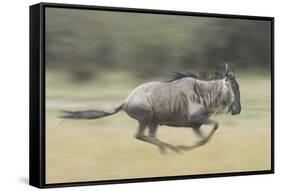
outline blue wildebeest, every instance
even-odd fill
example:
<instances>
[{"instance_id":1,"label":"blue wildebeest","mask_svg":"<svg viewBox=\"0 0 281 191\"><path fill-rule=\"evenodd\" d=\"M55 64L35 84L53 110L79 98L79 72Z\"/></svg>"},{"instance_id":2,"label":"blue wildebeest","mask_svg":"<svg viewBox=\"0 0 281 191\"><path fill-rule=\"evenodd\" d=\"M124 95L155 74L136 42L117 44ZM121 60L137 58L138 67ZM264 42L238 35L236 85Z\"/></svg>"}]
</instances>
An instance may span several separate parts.
<instances>
[{"instance_id":1,"label":"blue wildebeest","mask_svg":"<svg viewBox=\"0 0 281 191\"><path fill-rule=\"evenodd\" d=\"M124 102L117 107L111 112L100 111L96 110L80 111L63 111L62 118L69 119L96 119L112 115L122 110L124 110L129 116L138 121L139 125L138 130L135 137L140 140L156 145L163 151L167 148L177 152L201 146L208 142L217 129L219 125L215 120L209 119L213 115L230 112L234 115L239 114L241 110L239 86L235 78L234 70L225 63L226 70L224 74L216 72L211 74L201 73L197 75L190 73L176 73L171 80L164 82L151 82L143 84L134 89ZM186 127L191 128L202 140L192 147L182 146L176 146L163 142L156 138L156 130L159 125L165 125L175 127ZM204 137L200 130L200 126L205 125L214 125L208 136ZM144 131L148 126L149 132L146 136Z\"/></svg>"}]
</instances>

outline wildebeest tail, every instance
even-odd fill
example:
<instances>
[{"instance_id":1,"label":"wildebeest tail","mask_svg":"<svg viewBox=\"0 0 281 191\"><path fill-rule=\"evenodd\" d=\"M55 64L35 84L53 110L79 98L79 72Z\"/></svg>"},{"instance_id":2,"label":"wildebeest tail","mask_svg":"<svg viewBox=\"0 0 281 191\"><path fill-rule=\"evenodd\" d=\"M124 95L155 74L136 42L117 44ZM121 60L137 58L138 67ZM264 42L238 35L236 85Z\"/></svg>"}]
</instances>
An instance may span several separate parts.
<instances>
[{"instance_id":1,"label":"wildebeest tail","mask_svg":"<svg viewBox=\"0 0 281 191\"><path fill-rule=\"evenodd\" d=\"M114 109L112 112L109 112L96 110L76 111L69 111L65 110L61 111L61 115L59 116L58 117L66 119L88 119L88 120L92 119L96 119L112 115L122 110L122 103L121 105L115 108Z\"/></svg>"}]
</instances>

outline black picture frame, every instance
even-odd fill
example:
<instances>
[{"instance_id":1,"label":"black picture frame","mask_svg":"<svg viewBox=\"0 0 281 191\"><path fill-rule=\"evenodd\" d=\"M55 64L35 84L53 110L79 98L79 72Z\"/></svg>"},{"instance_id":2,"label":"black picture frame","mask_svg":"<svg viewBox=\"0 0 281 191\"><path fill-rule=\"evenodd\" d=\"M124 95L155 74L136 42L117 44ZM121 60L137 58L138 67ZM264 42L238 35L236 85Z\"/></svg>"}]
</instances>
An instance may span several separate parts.
<instances>
[{"instance_id":1,"label":"black picture frame","mask_svg":"<svg viewBox=\"0 0 281 191\"><path fill-rule=\"evenodd\" d=\"M201 178L217 177L236 176L249 175L266 174L270 174L274 173L274 17L266 17L242 15L230 15L224 14L202 13L175 11L127 8L80 5L66 4L40 3L35 5L30 6L30 101L30 128L29 151L29 184L39 188L47 188L73 186L96 185L104 184L127 183L153 181L162 181L182 179ZM93 10L115 11L122 12L145 13L172 15L194 16L237 19L260 20L269 21L271 24L271 169L269 170L242 172L217 173L209 174L175 176L157 177L153 177L132 179L110 180L79 182L71 182L50 184L46 184L45 177L46 166L45 165L45 93L45 7L68 9Z\"/></svg>"}]
</instances>

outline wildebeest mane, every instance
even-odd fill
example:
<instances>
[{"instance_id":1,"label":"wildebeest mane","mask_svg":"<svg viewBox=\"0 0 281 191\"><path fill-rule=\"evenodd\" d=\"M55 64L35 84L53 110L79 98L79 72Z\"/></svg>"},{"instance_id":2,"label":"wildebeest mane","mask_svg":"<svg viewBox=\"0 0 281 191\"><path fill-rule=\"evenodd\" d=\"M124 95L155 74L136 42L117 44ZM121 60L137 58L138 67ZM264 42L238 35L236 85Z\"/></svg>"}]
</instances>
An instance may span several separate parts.
<instances>
[{"instance_id":1,"label":"wildebeest mane","mask_svg":"<svg viewBox=\"0 0 281 191\"><path fill-rule=\"evenodd\" d=\"M204 81L206 81L219 80L224 78L224 74L221 73L216 71L212 71L214 72L200 72L199 74L195 74L190 72L175 72L171 75L170 79L165 82L170 82L178 80L184 78L188 77L201 80Z\"/></svg>"}]
</instances>

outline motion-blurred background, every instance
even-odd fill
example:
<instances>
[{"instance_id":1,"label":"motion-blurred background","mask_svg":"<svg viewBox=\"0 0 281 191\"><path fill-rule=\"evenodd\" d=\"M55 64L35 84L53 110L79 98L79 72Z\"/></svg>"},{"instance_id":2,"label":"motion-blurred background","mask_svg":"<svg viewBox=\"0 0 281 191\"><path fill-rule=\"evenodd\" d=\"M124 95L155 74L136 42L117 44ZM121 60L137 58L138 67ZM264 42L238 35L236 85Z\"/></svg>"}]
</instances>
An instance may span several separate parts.
<instances>
[{"instance_id":1,"label":"motion-blurred background","mask_svg":"<svg viewBox=\"0 0 281 191\"><path fill-rule=\"evenodd\" d=\"M47 183L51 183L94 180L162 176L241 171L262 170L270 168L270 98L271 26L269 21L232 19L132 13L69 9L46 8L46 125L46 147ZM203 147L179 155L172 153L161 155L156 147L134 139L137 123L123 113L107 118L91 121L73 121L67 120L62 123L56 116L61 109L81 110L86 109L99 109L110 110L113 106L122 102L134 88L143 83L154 80L167 80L172 72L181 71L192 71L196 72L214 70L224 72L224 62L230 63L235 69L241 92L242 113L235 117L227 115L214 117L220 121L221 127L210 143ZM159 137L173 144L191 144L198 139L189 129L159 127ZM209 127L203 127L208 133Z\"/></svg>"},{"instance_id":2,"label":"motion-blurred background","mask_svg":"<svg viewBox=\"0 0 281 191\"><path fill-rule=\"evenodd\" d=\"M271 29L270 22L263 21L213 18L203 17L195 17L149 14L143 14L86 10L56 9L52 8L47 11L46 33L47 51L47 69L61 70L70 72L76 80L89 80L105 70L111 69L124 70L129 72L138 77L144 77L154 75L163 77L171 72L179 69L183 70L222 69L224 62L228 62L234 65L237 70L260 70L264 71L270 69Z\"/></svg>"}]
</instances>

